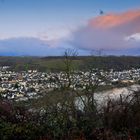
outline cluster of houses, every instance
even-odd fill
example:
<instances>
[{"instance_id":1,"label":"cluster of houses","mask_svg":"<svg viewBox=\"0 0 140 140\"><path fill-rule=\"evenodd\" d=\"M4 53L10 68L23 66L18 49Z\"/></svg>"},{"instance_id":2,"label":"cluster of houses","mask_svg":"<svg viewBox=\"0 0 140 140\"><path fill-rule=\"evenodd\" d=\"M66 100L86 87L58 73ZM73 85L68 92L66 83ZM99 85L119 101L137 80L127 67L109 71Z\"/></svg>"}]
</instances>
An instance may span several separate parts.
<instances>
[{"instance_id":1,"label":"cluster of houses","mask_svg":"<svg viewBox=\"0 0 140 140\"><path fill-rule=\"evenodd\" d=\"M86 90L87 86L96 84L97 83L104 86L109 84L110 85L114 83L119 81L124 82L129 82L134 83L140 79L140 69L135 69L120 71L115 71L111 70L108 72L101 70L100 71L96 69L91 71L85 71L87 72L81 71L76 71L69 73L64 72L52 73L39 72L36 70L32 70L17 72L8 70L9 66L3 66L5 67L0 67L0 96L9 99L18 101L21 100L25 100L25 101L33 98L37 98L41 97L43 92L47 93L47 92L55 89L59 89L64 87L68 87L73 89L75 90L79 89L82 90Z\"/></svg>"}]
</instances>

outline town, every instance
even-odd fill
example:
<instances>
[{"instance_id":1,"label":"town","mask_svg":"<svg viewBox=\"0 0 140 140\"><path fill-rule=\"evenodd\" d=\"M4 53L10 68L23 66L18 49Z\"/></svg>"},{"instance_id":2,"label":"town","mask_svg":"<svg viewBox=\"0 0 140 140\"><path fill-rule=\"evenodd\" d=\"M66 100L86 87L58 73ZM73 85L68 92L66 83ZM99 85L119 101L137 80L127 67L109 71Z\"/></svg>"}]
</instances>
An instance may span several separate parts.
<instances>
[{"instance_id":1,"label":"town","mask_svg":"<svg viewBox=\"0 0 140 140\"><path fill-rule=\"evenodd\" d=\"M140 69L134 69L119 71L113 71L113 69L107 72L107 71L102 70L94 69L91 71L74 71L70 73L70 75L64 71L55 73L51 72L48 73L44 72L40 72L36 70L32 70L17 72L9 70L9 66L4 66L0 67L0 96L7 99L11 100L20 101L25 101L31 99L36 99L43 96L43 93L46 93L53 90L57 90L66 87L68 87L74 90L86 90L89 85L93 85L97 84L99 86L108 86L115 85L119 83L122 85L138 83L140 79Z\"/></svg>"}]
</instances>

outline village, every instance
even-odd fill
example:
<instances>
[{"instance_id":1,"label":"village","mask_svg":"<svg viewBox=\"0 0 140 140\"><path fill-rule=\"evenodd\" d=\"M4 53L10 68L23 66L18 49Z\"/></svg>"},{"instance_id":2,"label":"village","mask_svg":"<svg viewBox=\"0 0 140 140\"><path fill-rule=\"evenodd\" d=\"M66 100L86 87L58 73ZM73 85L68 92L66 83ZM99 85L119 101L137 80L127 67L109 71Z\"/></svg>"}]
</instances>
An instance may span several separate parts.
<instances>
[{"instance_id":1,"label":"village","mask_svg":"<svg viewBox=\"0 0 140 140\"><path fill-rule=\"evenodd\" d=\"M74 90L86 90L87 86L90 84L94 85L97 84L100 86L113 85L114 85L118 83L124 84L122 83L129 83L133 84L139 81L140 79L140 69L135 69L119 71L113 71L113 69L108 72L106 71L95 69L91 71L76 71L72 72L69 76L67 72L60 72L54 73L50 72L48 73L44 72L40 72L36 70L32 70L17 72L8 70L9 66L2 66L4 67L0 67L0 96L7 99L11 100L20 101L24 101L35 98L37 99L43 95L43 93L46 93L50 91L60 89L60 88L70 86L68 87Z\"/></svg>"}]
</instances>

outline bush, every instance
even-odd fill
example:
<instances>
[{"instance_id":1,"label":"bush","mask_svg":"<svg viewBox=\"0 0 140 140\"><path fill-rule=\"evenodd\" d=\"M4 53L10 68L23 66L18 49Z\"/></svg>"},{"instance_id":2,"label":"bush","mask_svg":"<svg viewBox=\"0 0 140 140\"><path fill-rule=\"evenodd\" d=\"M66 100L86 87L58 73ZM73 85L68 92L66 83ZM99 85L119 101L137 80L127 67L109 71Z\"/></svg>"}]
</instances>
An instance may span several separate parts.
<instances>
[{"instance_id":1,"label":"bush","mask_svg":"<svg viewBox=\"0 0 140 140\"><path fill-rule=\"evenodd\" d=\"M78 110L76 106L73 104L73 100L70 100L70 97L64 98L59 103L52 104L48 104L44 107L44 111L41 109L34 112L30 111L24 107L18 106L18 107L11 104L12 111L5 110L0 107L0 114L2 114L0 117L0 136L1 140L11 140L15 139L22 140L93 140L91 139L98 140L127 140L131 139L132 140L136 140L140 139L140 92L136 92L126 97L119 96L121 97L117 100L109 99L106 105L101 107L101 110L97 109L96 104L86 104L85 110ZM9 115L12 117L7 117Z\"/></svg>"}]
</instances>

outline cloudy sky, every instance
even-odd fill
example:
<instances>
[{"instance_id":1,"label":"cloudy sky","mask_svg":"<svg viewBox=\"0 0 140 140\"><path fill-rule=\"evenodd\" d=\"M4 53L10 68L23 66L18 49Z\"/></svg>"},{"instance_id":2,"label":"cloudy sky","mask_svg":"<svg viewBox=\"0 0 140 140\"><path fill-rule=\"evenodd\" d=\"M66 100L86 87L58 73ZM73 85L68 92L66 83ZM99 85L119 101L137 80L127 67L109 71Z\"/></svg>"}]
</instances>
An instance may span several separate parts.
<instances>
[{"instance_id":1,"label":"cloudy sky","mask_svg":"<svg viewBox=\"0 0 140 140\"><path fill-rule=\"evenodd\" d=\"M79 55L88 55L91 51L96 53L100 51L104 54L109 55L140 55L140 0L119 0L115 1L111 0L0 0L0 55L22 56L24 55L39 56L62 55L65 49L70 48L78 49Z\"/></svg>"}]
</instances>

